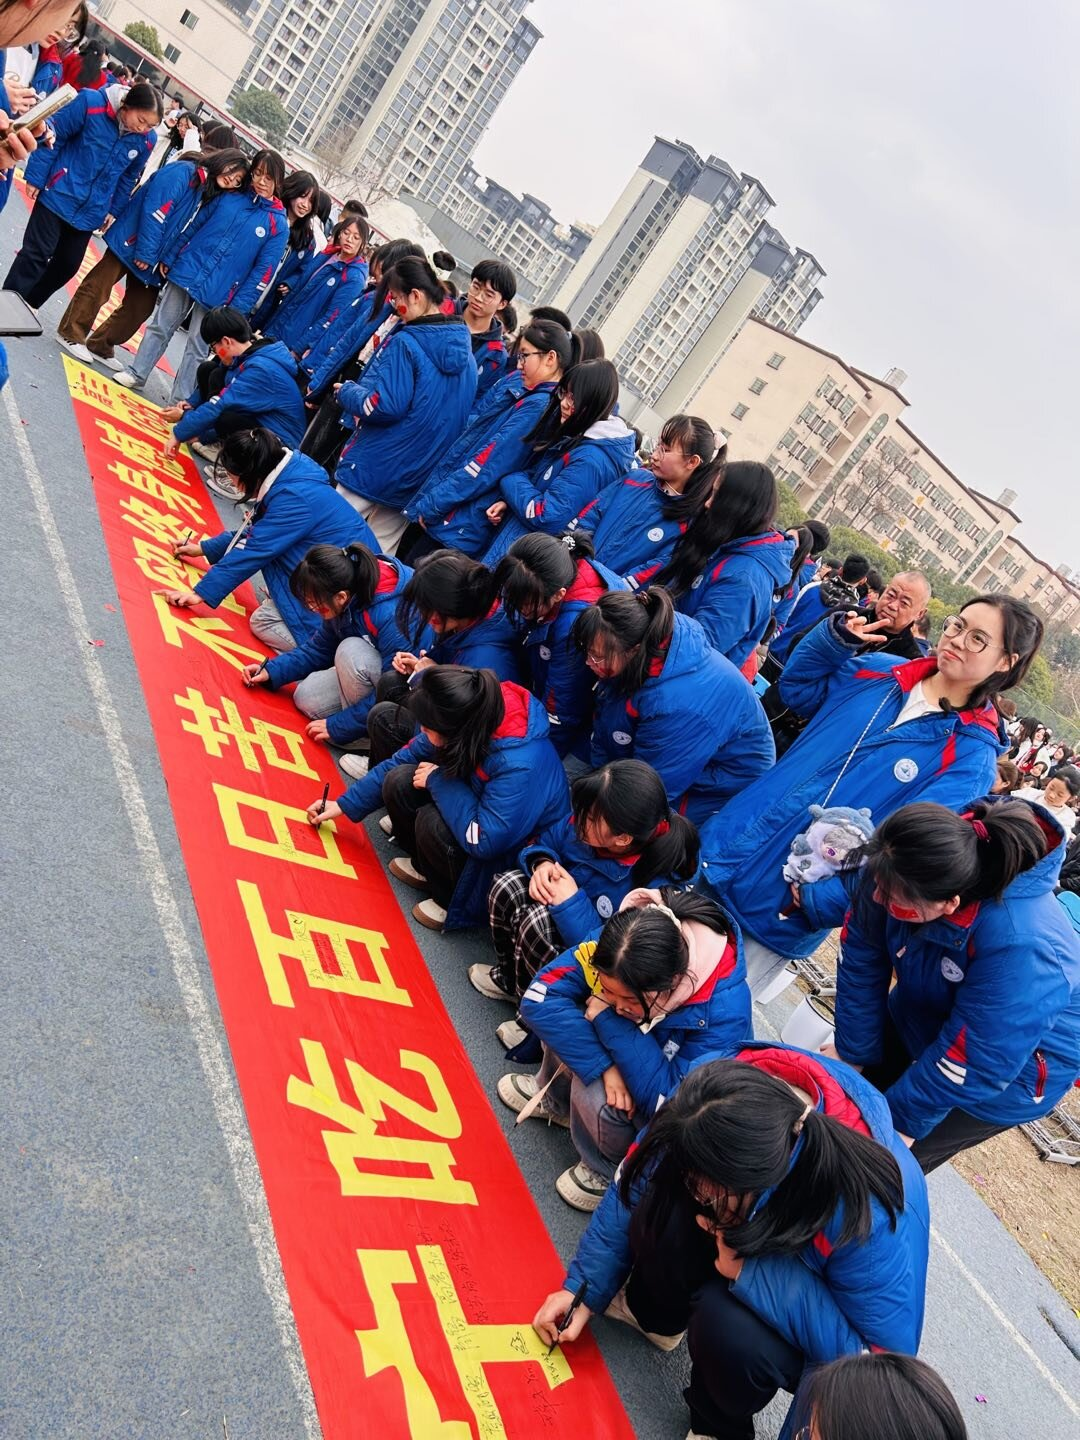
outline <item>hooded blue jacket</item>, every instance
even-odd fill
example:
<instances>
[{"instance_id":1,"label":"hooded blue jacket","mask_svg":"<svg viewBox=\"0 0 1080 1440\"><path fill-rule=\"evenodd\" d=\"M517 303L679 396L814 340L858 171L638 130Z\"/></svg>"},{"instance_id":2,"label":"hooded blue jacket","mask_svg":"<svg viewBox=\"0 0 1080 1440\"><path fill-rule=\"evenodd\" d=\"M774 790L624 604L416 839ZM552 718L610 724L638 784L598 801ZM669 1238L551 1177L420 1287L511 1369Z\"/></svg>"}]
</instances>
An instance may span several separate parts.
<instances>
[{"instance_id":1,"label":"hooded blue jacket","mask_svg":"<svg viewBox=\"0 0 1080 1440\"><path fill-rule=\"evenodd\" d=\"M111 86L104 90L84 90L49 121L56 142L51 148L41 143L27 161L24 173L25 184L39 188L38 202L76 229L89 232L98 228L109 215L117 215L125 206L151 154L157 139L155 130L143 134L122 130L119 120L120 103L125 87Z\"/></svg>"},{"instance_id":2,"label":"hooded blue jacket","mask_svg":"<svg viewBox=\"0 0 1080 1440\"><path fill-rule=\"evenodd\" d=\"M624 576L632 589L648 586L652 578L670 559L674 546L687 527L688 522L665 517L663 510L665 497L650 469L638 468L607 485L570 526L591 531L596 554L609 568Z\"/></svg>"},{"instance_id":3,"label":"hooded blue jacket","mask_svg":"<svg viewBox=\"0 0 1080 1440\"><path fill-rule=\"evenodd\" d=\"M731 1054L752 1037L751 1003L738 929L727 916L729 938L717 968L678 1008L670 1010L644 1033L639 1024L607 1008L590 1021L582 1014L593 992L583 964L589 961L593 948L589 943L567 951L537 973L521 1000L521 1014L525 1025L545 1043L583 1084L590 1084L614 1063L620 1070L641 1118L652 1115L702 1055ZM718 950L723 944L722 936L714 935Z\"/></svg>"},{"instance_id":4,"label":"hooded blue jacket","mask_svg":"<svg viewBox=\"0 0 1080 1440\"><path fill-rule=\"evenodd\" d=\"M521 535L536 531L560 536L603 488L632 465L635 451L635 437L621 418L612 416L591 425L584 435L570 442L562 441L543 452L524 469L505 475L500 482L501 495L511 509L501 522L493 542L483 558L492 567Z\"/></svg>"},{"instance_id":5,"label":"hooded blue jacket","mask_svg":"<svg viewBox=\"0 0 1080 1440\"><path fill-rule=\"evenodd\" d=\"M376 286L370 282L367 286L336 319L316 341L305 361L305 367L311 376L310 393L315 397L325 391L343 366L360 352L375 333L393 314L391 306L386 301L378 312L373 313L372 308Z\"/></svg>"},{"instance_id":6,"label":"hooded blue jacket","mask_svg":"<svg viewBox=\"0 0 1080 1440\"><path fill-rule=\"evenodd\" d=\"M275 433L287 448L298 447L307 424L302 394L297 379L297 364L288 349L279 341L256 343L228 367L228 379L221 392L202 403L199 390L194 391L188 402L193 408L185 412L174 428L174 436L182 442L198 436L205 440L217 438L217 423L231 412L242 411L256 415L260 424Z\"/></svg>"},{"instance_id":7,"label":"hooded blue jacket","mask_svg":"<svg viewBox=\"0 0 1080 1440\"><path fill-rule=\"evenodd\" d=\"M291 452L281 470L255 503L250 522L241 526L239 539L229 548L234 536L228 530L203 542L203 553L212 567L193 588L206 605L216 606L242 582L261 570L272 599L298 645L320 626L320 620L293 596L288 584L292 573L313 545L324 543L342 547L358 542L373 545L374 539L364 521L332 487L325 471L307 456Z\"/></svg>"},{"instance_id":8,"label":"hooded blue jacket","mask_svg":"<svg viewBox=\"0 0 1080 1440\"><path fill-rule=\"evenodd\" d=\"M803 564L796 576L790 582L782 597L775 605L773 617L776 623L776 633L780 634L787 625L796 604L799 600L804 589L815 580L818 569L817 561L808 559Z\"/></svg>"},{"instance_id":9,"label":"hooded blue jacket","mask_svg":"<svg viewBox=\"0 0 1080 1440\"><path fill-rule=\"evenodd\" d=\"M494 873L508 868L519 846L570 808L566 773L548 738L548 723L542 705L518 685L504 681L501 686L505 707L504 717L494 732L482 766L467 780L453 778L436 769L428 779L428 789L457 844L470 858L456 888L448 912L447 929L459 928L486 919L486 899ZM352 785L338 801L345 816L357 823L381 805L383 779L395 766L429 761L439 766L439 752L422 732L392 756L370 770L366 776Z\"/></svg>"},{"instance_id":10,"label":"hooded blue jacket","mask_svg":"<svg viewBox=\"0 0 1080 1440\"><path fill-rule=\"evenodd\" d=\"M630 878L639 855L605 856L579 838L571 813L545 830L536 841L524 848L519 856L519 868L529 877L540 862L547 859L557 860L572 876L579 888L567 899L546 908L564 945L572 946L592 935L618 909L626 895L640 884ZM650 888L668 887L674 889L691 888L697 876L685 880L667 876L656 876L644 883Z\"/></svg>"},{"instance_id":11,"label":"hooded blue jacket","mask_svg":"<svg viewBox=\"0 0 1080 1440\"><path fill-rule=\"evenodd\" d=\"M278 295L279 287L285 286L288 293L294 293L304 282L310 274L317 260L316 243L313 238L310 244L300 249L294 249L290 237L282 260L267 289L251 314L250 320L253 328L264 331L288 296Z\"/></svg>"},{"instance_id":12,"label":"hooded blue jacket","mask_svg":"<svg viewBox=\"0 0 1080 1440\"><path fill-rule=\"evenodd\" d=\"M422 519L430 535L444 545L474 556L482 554L497 534L485 512L489 506L500 499L500 479L526 465L532 452L524 440L546 410L556 383L547 381L528 391L515 372L512 383L498 386L499 403L485 410L483 416L473 418L405 511L411 520Z\"/></svg>"},{"instance_id":13,"label":"hooded blue jacket","mask_svg":"<svg viewBox=\"0 0 1080 1440\"><path fill-rule=\"evenodd\" d=\"M169 268L168 279L205 307L229 305L247 314L256 303L261 289L270 283L288 241L288 221L280 200L265 200L249 190L227 192L202 209L162 257Z\"/></svg>"},{"instance_id":14,"label":"hooded blue jacket","mask_svg":"<svg viewBox=\"0 0 1080 1440\"><path fill-rule=\"evenodd\" d=\"M810 804L871 808L875 825L912 800L932 800L954 809L987 792L995 777L997 756L1006 748L995 709L988 705L974 711L931 713L892 728L912 687L937 671L933 658L897 664L895 657L867 653L830 619L814 629L793 651L779 683L780 697L800 715L813 717L799 739L751 789L727 804L722 814L701 827L704 884L723 898L744 930L772 951L790 958L811 955L843 917L847 896L837 881L820 881L802 910L781 918L792 897L781 872L793 840L808 827ZM834 900L834 904L815 903L819 891Z\"/></svg>"},{"instance_id":15,"label":"hooded blue jacket","mask_svg":"<svg viewBox=\"0 0 1080 1440\"><path fill-rule=\"evenodd\" d=\"M630 696L620 691L616 682L607 680L597 683L591 754L593 767L614 759L636 758L652 765L663 781L672 805L698 825L723 807L730 797L749 787L773 765L776 751L767 717L754 690L728 660L710 648L703 629L697 622L676 612L672 637L661 668Z\"/></svg>"},{"instance_id":16,"label":"hooded blue jacket","mask_svg":"<svg viewBox=\"0 0 1080 1440\"><path fill-rule=\"evenodd\" d=\"M571 641L571 631L579 615L609 590L626 588L625 582L597 561L580 560L576 576L554 616L538 624L521 619L519 627L524 636L524 651L531 675L530 688L545 706L552 729L551 739L560 756L575 754L583 759L588 756L590 728L593 711L595 679L578 647Z\"/></svg>"},{"instance_id":17,"label":"hooded blue jacket","mask_svg":"<svg viewBox=\"0 0 1080 1440\"><path fill-rule=\"evenodd\" d=\"M337 395L343 410L359 419L356 430L343 452L334 478L346 489L388 508L401 509L412 499L445 447L457 437L464 425L475 390L476 373L464 323L438 313L402 325L382 344L358 381L344 384Z\"/></svg>"},{"instance_id":18,"label":"hooded blue jacket","mask_svg":"<svg viewBox=\"0 0 1080 1440\"><path fill-rule=\"evenodd\" d=\"M475 409L477 399L485 394L506 375L509 362L508 350L505 342L503 326L496 316L487 331L475 334L470 331L471 347L477 370L477 385L474 399L469 410ZM453 303L456 316L463 317L468 300L468 296L461 296Z\"/></svg>"},{"instance_id":19,"label":"hooded blue jacket","mask_svg":"<svg viewBox=\"0 0 1080 1440\"><path fill-rule=\"evenodd\" d=\"M520 681L522 665L520 638L510 622L500 601L496 601L488 615L464 628L441 636L435 636L428 627L419 638L408 637L405 649L426 648L427 656L438 664L454 664L478 669L485 668L492 669L500 680Z\"/></svg>"},{"instance_id":20,"label":"hooded blue jacket","mask_svg":"<svg viewBox=\"0 0 1080 1440\"><path fill-rule=\"evenodd\" d=\"M374 597L369 607L362 607L352 600L336 618L316 623L295 649L276 656L265 667L273 690L302 679L312 673L333 668L336 650L343 640L354 637L368 639L379 652L384 672L389 669L395 654L410 647L397 622L396 614L401 595L413 572L400 561L379 555L377 541L365 523L361 520L365 535L355 537L377 556L379 576ZM365 735L367 716L378 698L374 690L358 701L326 718L329 739L334 745L345 745Z\"/></svg>"},{"instance_id":21,"label":"hooded blue jacket","mask_svg":"<svg viewBox=\"0 0 1080 1440\"><path fill-rule=\"evenodd\" d=\"M893 1154L901 1170L905 1202L894 1229L878 1200L871 1200L871 1231L866 1240L835 1244L844 1220L841 1207L814 1240L796 1255L769 1255L745 1260L730 1292L805 1355L808 1365L824 1363L869 1347L914 1354L918 1348L923 1324L929 1245L929 1206L925 1178L904 1142L897 1135L882 1095L847 1064L776 1043L751 1043L731 1051L697 1055L688 1070L718 1059L737 1058L797 1086L813 1096L817 1110L869 1135ZM587 1282L587 1304L596 1313L604 1310L632 1270L631 1215L647 1190L647 1181L636 1186L629 1208L622 1203L616 1183L610 1186L581 1239L564 1284L571 1292Z\"/></svg>"},{"instance_id":22,"label":"hooded blue jacket","mask_svg":"<svg viewBox=\"0 0 1080 1440\"><path fill-rule=\"evenodd\" d=\"M763 636L773 613L775 592L789 583L795 543L778 532L771 531L736 539L716 551L691 586L677 601L679 610L696 618L705 630L714 649L725 656L737 667L744 665Z\"/></svg>"},{"instance_id":23,"label":"hooded blue jacket","mask_svg":"<svg viewBox=\"0 0 1080 1440\"><path fill-rule=\"evenodd\" d=\"M350 260L343 258L335 247L328 247L296 282L269 321L265 333L282 341L298 358L304 355L327 327L346 309L353 296L365 288L368 270L367 264L360 255Z\"/></svg>"},{"instance_id":24,"label":"hooded blue jacket","mask_svg":"<svg viewBox=\"0 0 1080 1440\"><path fill-rule=\"evenodd\" d=\"M939 920L920 925L897 920L872 898L864 880L844 928L838 980L836 1046L847 1061L864 1065L882 1060L886 1013L890 1016L913 1063L885 1094L897 1129L917 1139L926 1136L954 1107L989 1123L1009 1126L1032 1120L1052 1109L1080 1075L1080 939L1053 893L1064 850L1064 833L1054 818L1038 806L1030 806L1046 837L1046 857L1014 880L999 901L974 902Z\"/></svg>"},{"instance_id":25,"label":"hooded blue jacket","mask_svg":"<svg viewBox=\"0 0 1080 1440\"><path fill-rule=\"evenodd\" d=\"M161 286L162 278L156 267L162 257L198 210L202 201L206 172L185 161L159 169L135 191L105 235L105 243L125 266L144 285ZM137 268L136 261L145 264L145 269Z\"/></svg>"}]
</instances>

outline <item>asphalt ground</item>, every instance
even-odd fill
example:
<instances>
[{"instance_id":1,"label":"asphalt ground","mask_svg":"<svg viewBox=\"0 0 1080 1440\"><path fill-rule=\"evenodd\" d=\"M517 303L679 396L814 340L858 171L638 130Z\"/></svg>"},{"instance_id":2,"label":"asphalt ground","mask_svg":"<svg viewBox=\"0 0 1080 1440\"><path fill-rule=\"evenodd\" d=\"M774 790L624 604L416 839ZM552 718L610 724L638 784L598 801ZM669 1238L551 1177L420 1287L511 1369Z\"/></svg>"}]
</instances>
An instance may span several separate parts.
<instances>
[{"instance_id":1,"label":"asphalt ground","mask_svg":"<svg viewBox=\"0 0 1080 1440\"><path fill-rule=\"evenodd\" d=\"M140 684L118 604L53 331L64 302L59 296L42 309L43 337L7 342L13 379L0 404L1 517L0 640L6 666L0 697L0 1067L6 1111L0 1165L0 1436L7 1440L220 1438L235 1440L288 1440L318 1433L247 1137L203 945ZM1080 1323L961 1177L946 1167L930 1179L935 1232L922 1356L940 1369L957 1396L974 1440L1059 1440L1080 1435ZM417 927L417 940L496 1113L509 1134L513 1118L494 1098L494 1083L506 1067L494 1028L510 1011L478 996L467 982L467 966L488 954L482 934L437 936ZM686 1351L663 1356L622 1326L597 1321L596 1334L640 1440L682 1440ZM574 1157L566 1132L531 1123L513 1133L512 1146L560 1253L569 1257L586 1221L556 1197L552 1180ZM11 256L26 213L15 197L0 221L0 255ZM793 1003L790 992L757 1017L758 1033L772 1034ZM785 1406L779 1403L758 1420L761 1440L777 1436ZM161 401L170 383L159 373L147 390ZM521 1276L525 1309L542 1299ZM377 854L391 858L385 838L371 825ZM415 896L398 891L407 914Z\"/></svg>"}]
</instances>

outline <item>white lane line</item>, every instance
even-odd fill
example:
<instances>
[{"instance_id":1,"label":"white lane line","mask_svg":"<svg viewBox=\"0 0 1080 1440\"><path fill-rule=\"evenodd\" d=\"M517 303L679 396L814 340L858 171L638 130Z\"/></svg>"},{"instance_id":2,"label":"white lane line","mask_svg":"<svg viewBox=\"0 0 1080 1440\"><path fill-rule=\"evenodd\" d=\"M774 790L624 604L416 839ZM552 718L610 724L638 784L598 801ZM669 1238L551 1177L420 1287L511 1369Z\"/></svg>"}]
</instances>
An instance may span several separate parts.
<instances>
[{"instance_id":1,"label":"white lane line","mask_svg":"<svg viewBox=\"0 0 1080 1440\"><path fill-rule=\"evenodd\" d=\"M108 683L95 650L86 643L90 628L44 484L10 385L4 388L3 397L22 467L30 490L104 735L147 885L154 904L216 1116L223 1135L265 1289L268 1296L309 1440L319 1440L321 1431L285 1285L262 1182L233 1077L213 1021L213 1007L208 999L168 876Z\"/></svg>"},{"instance_id":2,"label":"white lane line","mask_svg":"<svg viewBox=\"0 0 1080 1440\"><path fill-rule=\"evenodd\" d=\"M1080 1406L1042 1360L1022 1333L1000 1308L975 1275L936 1228L931 1225L930 1230L931 1237L956 1267L1000 1325L1074 1416L1080 1415Z\"/></svg>"}]
</instances>

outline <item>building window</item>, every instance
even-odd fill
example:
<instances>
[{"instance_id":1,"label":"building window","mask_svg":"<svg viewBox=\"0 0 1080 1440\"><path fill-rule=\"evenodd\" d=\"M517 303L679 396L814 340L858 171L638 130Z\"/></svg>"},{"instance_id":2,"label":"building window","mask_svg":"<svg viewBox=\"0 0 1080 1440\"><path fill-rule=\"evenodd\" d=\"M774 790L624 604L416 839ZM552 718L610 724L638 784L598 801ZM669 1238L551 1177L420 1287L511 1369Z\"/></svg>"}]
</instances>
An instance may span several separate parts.
<instances>
[{"instance_id":1,"label":"building window","mask_svg":"<svg viewBox=\"0 0 1080 1440\"><path fill-rule=\"evenodd\" d=\"M182 13L180 20L181 25L190 30L194 30L198 23L198 18L193 12L185 9Z\"/></svg>"},{"instance_id":2,"label":"building window","mask_svg":"<svg viewBox=\"0 0 1080 1440\"><path fill-rule=\"evenodd\" d=\"M179 61L181 57L181 52L174 46L169 44L164 47L164 58L167 63L174 64Z\"/></svg>"},{"instance_id":3,"label":"building window","mask_svg":"<svg viewBox=\"0 0 1080 1440\"><path fill-rule=\"evenodd\" d=\"M767 362L768 367L778 371L784 361L784 356L778 353L773 353Z\"/></svg>"},{"instance_id":4,"label":"building window","mask_svg":"<svg viewBox=\"0 0 1080 1440\"><path fill-rule=\"evenodd\" d=\"M748 412L748 407L741 403L737 403L734 407L731 413L736 420L741 420Z\"/></svg>"},{"instance_id":5,"label":"building window","mask_svg":"<svg viewBox=\"0 0 1080 1440\"><path fill-rule=\"evenodd\" d=\"M760 395L766 387L767 382L759 378L755 378L751 383L749 387L752 394L756 395Z\"/></svg>"}]
</instances>

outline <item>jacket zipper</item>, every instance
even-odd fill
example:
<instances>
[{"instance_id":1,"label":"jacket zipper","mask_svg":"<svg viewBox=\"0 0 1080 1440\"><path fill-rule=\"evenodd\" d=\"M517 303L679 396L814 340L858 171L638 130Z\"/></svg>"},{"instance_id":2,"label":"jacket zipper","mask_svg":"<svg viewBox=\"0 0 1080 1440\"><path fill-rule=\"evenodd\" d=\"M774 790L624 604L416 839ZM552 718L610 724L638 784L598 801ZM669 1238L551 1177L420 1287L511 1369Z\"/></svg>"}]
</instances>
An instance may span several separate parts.
<instances>
[{"instance_id":1,"label":"jacket zipper","mask_svg":"<svg viewBox=\"0 0 1080 1440\"><path fill-rule=\"evenodd\" d=\"M1034 1055L1037 1068L1037 1075L1034 1096L1035 1101L1040 1101L1044 1098L1046 1084L1048 1076L1048 1064L1041 1050L1035 1050Z\"/></svg>"}]
</instances>

